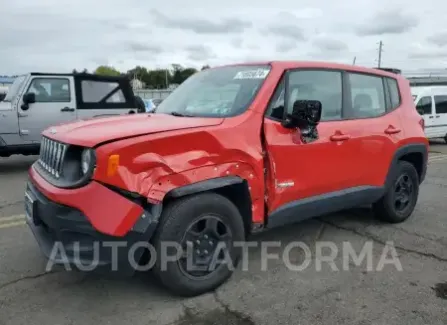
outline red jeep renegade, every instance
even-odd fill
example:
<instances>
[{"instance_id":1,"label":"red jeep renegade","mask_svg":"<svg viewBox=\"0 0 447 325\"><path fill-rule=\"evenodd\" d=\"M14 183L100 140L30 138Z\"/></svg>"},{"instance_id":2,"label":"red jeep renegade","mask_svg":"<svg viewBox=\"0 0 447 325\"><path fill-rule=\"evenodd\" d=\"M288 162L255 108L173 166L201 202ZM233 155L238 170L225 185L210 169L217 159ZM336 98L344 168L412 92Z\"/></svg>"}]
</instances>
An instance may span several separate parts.
<instances>
[{"instance_id":1,"label":"red jeep renegade","mask_svg":"<svg viewBox=\"0 0 447 325\"><path fill-rule=\"evenodd\" d=\"M135 268L130 260L141 261L143 256L157 256L150 267L165 286L182 295L196 295L215 289L229 278L235 265L242 255L235 242L243 242L255 231L271 228L370 203L379 218L390 223L402 222L411 215L417 202L419 186L424 179L427 166L428 142L424 135L424 123L414 106L408 81L401 76L377 69L327 63L303 62L265 62L225 66L201 71L188 79L157 107L156 113L92 119L56 126L44 131L39 160L31 166L25 195L27 220L43 252L54 262L76 264L96 260L98 267L108 268L113 264L121 271L133 272ZM168 260L165 255L180 248L183 252ZM211 269L210 262L224 260ZM163 243L178 243L174 247ZM216 253L219 247L227 248Z\"/></svg>"}]
</instances>

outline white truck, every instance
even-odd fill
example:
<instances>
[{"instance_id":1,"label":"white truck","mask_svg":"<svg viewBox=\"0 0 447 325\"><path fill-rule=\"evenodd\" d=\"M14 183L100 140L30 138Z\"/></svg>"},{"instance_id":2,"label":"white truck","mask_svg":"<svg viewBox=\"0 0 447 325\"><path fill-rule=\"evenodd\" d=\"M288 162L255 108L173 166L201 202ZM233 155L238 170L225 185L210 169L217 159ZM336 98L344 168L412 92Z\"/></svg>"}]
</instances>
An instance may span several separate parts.
<instances>
[{"instance_id":1,"label":"white truck","mask_svg":"<svg viewBox=\"0 0 447 325\"><path fill-rule=\"evenodd\" d=\"M14 154L33 155L39 152L42 131L50 126L83 119L124 114L145 113L145 108L142 99L134 95L129 78L122 76L114 77L97 75L85 73L57 74L43 73L31 73L17 77L0 103L0 157L7 157Z\"/></svg>"},{"instance_id":2,"label":"white truck","mask_svg":"<svg viewBox=\"0 0 447 325\"><path fill-rule=\"evenodd\" d=\"M447 143L447 86L438 86L416 86L412 87L413 98L418 112L423 116L425 124L425 133L427 138L430 139L443 138Z\"/></svg>"}]
</instances>

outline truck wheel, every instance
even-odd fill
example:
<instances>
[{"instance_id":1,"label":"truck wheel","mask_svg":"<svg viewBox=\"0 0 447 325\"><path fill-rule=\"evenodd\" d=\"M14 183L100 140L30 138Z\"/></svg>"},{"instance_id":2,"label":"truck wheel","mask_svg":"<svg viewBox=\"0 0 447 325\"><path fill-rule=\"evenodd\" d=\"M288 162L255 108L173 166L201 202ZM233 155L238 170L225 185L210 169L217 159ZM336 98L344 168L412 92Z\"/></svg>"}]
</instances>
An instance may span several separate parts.
<instances>
[{"instance_id":1,"label":"truck wheel","mask_svg":"<svg viewBox=\"0 0 447 325\"><path fill-rule=\"evenodd\" d=\"M387 190L384 196L377 202L372 207L377 218L383 221L391 223L399 223L404 221L410 217L414 210L418 199L419 189L419 177L415 168L411 163L404 161L399 161L398 165L395 172L392 176L391 186Z\"/></svg>"},{"instance_id":2,"label":"truck wheel","mask_svg":"<svg viewBox=\"0 0 447 325\"><path fill-rule=\"evenodd\" d=\"M244 225L239 211L235 205L225 197L214 193L201 193L201 194L185 197L170 203L163 212L160 223L152 242L157 254L157 258L153 270L163 284L174 293L183 296L195 296L214 290L230 278L241 256L241 248L234 245L235 242L241 242L245 240ZM166 256L176 256L176 252L179 258L167 260Z\"/></svg>"}]
</instances>

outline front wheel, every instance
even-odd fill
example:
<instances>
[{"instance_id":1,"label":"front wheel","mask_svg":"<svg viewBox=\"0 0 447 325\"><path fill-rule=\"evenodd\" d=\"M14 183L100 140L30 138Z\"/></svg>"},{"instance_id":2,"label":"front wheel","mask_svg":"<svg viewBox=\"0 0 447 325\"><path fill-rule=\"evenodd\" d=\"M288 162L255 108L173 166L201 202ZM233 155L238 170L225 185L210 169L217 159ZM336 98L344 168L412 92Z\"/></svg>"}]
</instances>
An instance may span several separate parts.
<instances>
[{"instance_id":1,"label":"front wheel","mask_svg":"<svg viewBox=\"0 0 447 325\"><path fill-rule=\"evenodd\" d=\"M204 193L190 196L171 202L164 211L158 228L153 240L157 258L154 267L154 272L165 286L175 293L184 296L195 296L214 290L230 278L240 258L241 249L234 244L238 242L243 242L245 238L244 225L239 211L235 205L225 197L214 193Z\"/></svg>"},{"instance_id":2,"label":"front wheel","mask_svg":"<svg viewBox=\"0 0 447 325\"><path fill-rule=\"evenodd\" d=\"M377 202L373 205L373 209L377 218L383 221L391 223L399 223L404 221L410 217L414 210L418 199L419 189L419 176L415 168L411 163L404 161L400 161L392 176L391 185L387 190L384 196Z\"/></svg>"}]
</instances>

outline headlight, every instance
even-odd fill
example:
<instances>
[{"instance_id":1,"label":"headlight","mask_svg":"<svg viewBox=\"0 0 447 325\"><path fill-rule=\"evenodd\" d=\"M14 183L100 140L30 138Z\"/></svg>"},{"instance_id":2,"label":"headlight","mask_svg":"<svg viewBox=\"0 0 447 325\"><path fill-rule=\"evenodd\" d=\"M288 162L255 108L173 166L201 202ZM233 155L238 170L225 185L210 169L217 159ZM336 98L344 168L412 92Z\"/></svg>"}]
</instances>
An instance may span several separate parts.
<instances>
[{"instance_id":1,"label":"headlight","mask_svg":"<svg viewBox=\"0 0 447 325\"><path fill-rule=\"evenodd\" d=\"M87 174L87 173L95 167L95 154L93 149L86 148L88 149L84 149L81 155L81 170L83 175Z\"/></svg>"}]
</instances>

